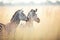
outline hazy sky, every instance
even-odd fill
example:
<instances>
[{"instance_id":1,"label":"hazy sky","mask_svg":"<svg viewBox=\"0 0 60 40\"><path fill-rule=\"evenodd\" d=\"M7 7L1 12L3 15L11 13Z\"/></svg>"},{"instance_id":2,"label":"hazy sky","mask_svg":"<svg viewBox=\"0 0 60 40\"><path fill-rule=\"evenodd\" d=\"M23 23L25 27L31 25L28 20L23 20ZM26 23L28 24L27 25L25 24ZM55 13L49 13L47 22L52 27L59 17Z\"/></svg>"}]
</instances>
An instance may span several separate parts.
<instances>
[{"instance_id":1,"label":"hazy sky","mask_svg":"<svg viewBox=\"0 0 60 40\"><path fill-rule=\"evenodd\" d=\"M0 0L1 1L4 3L11 3L9 2L14 3L30 3L31 2L36 3L40 3L48 1L48 0ZM56 2L57 0L50 0L52 2ZM59 1L60 1L60 0L58 0Z\"/></svg>"}]
</instances>

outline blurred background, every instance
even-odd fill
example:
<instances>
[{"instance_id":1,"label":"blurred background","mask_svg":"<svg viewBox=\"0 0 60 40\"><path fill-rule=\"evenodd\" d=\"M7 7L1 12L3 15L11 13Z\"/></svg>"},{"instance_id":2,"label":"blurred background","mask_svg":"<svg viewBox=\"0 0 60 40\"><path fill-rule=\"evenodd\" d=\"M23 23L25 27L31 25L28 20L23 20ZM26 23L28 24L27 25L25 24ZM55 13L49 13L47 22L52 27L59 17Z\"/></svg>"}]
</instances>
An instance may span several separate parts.
<instances>
[{"instance_id":1,"label":"blurred background","mask_svg":"<svg viewBox=\"0 0 60 40\"><path fill-rule=\"evenodd\" d=\"M0 5L60 5L60 0L0 0Z\"/></svg>"},{"instance_id":2,"label":"blurred background","mask_svg":"<svg viewBox=\"0 0 60 40\"><path fill-rule=\"evenodd\" d=\"M15 34L15 40L60 40L60 0L0 0L0 23L6 24L10 22L10 20L15 12L19 9L23 9L25 14L27 15L30 10L32 9L36 9L37 8L38 9L37 14L40 19L40 23L33 22L33 26L29 27L30 26L26 27L26 25L23 29L23 27L20 27L20 24L17 28ZM2 34L4 34L3 36L4 38L5 33ZM2 38L5 40L7 39Z\"/></svg>"}]
</instances>

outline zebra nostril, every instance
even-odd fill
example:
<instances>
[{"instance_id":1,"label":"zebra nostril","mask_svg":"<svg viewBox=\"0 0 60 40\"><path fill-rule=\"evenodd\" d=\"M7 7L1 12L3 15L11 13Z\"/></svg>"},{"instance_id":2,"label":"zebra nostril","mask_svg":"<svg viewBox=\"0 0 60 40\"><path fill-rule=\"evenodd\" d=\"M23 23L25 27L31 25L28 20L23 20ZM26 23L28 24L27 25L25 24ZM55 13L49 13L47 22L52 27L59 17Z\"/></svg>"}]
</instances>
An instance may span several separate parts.
<instances>
[{"instance_id":1,"label":"zebra nostril","mask_svg":"<svg viewBox=\"0 0 60 40\"><path fill-rule=\"evenodd\" d=\"M37 22L40 23L40 19L38 18L37 17Z\"/></svg>"}]
</instances>

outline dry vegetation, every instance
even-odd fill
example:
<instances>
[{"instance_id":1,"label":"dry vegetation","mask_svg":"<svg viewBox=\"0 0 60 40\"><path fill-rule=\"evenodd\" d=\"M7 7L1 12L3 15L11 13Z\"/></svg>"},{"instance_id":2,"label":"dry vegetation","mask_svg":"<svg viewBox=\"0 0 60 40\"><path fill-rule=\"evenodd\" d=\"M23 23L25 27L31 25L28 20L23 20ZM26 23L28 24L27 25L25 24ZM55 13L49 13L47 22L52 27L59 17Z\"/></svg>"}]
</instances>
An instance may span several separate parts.
<instances>
[{"instance_id":1,"label":"dry vegetation","mask_svg":"<svg viewBox=\"0 0 60 40\"><path fill-rule=\"evenodd\" d=\"M16 28L15 39L18 40L41 40L39 39L44 40L55 40L59 39L60 35L60 6L54 6L50 5L52 6L1 6L0 9L0 23L7 24L8 23L15 12L17 10L22 8L23 9L25 14L27 15L29 11L33 8L33 9L37 8L38 10L37 14L38 14L39 19L40 17L40 23L33 22L33 27L31 24L30 28L28 25L28 27L24 26L26 27L22 27L22 25L20 25ZM4 33L3 33L4 35L6 34ZM23 25L24 25L24 24L23 23ZM4 38L4 40L5 40L5 39Z\"/></svg>"}]
</instances>

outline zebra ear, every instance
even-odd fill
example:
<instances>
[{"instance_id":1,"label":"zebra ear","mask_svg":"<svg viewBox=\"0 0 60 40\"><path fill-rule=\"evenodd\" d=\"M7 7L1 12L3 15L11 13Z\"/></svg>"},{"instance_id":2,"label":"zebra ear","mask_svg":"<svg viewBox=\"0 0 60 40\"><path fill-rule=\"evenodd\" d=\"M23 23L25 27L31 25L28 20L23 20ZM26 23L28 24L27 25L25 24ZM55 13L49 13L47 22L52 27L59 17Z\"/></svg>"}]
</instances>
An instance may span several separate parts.
<instances>
[{"instance_id":1,"label":"zebra ear","mask_svg":"<svg viewBox=\"0 0 60 40\"><path fill-rule=\"evenodd\" d=\"M24 12L22 7L20 10L20 12Z\"/></svg>"},{"instance_id":2,"label":"zebra ear","mask_svg":"<svg viewBox=\"0 0 60 40\"><path fill-rule=\"evenodd\" d=\"M25 12L22 10L21 8L21 12Z\"/></svg>"}]
</instances>

